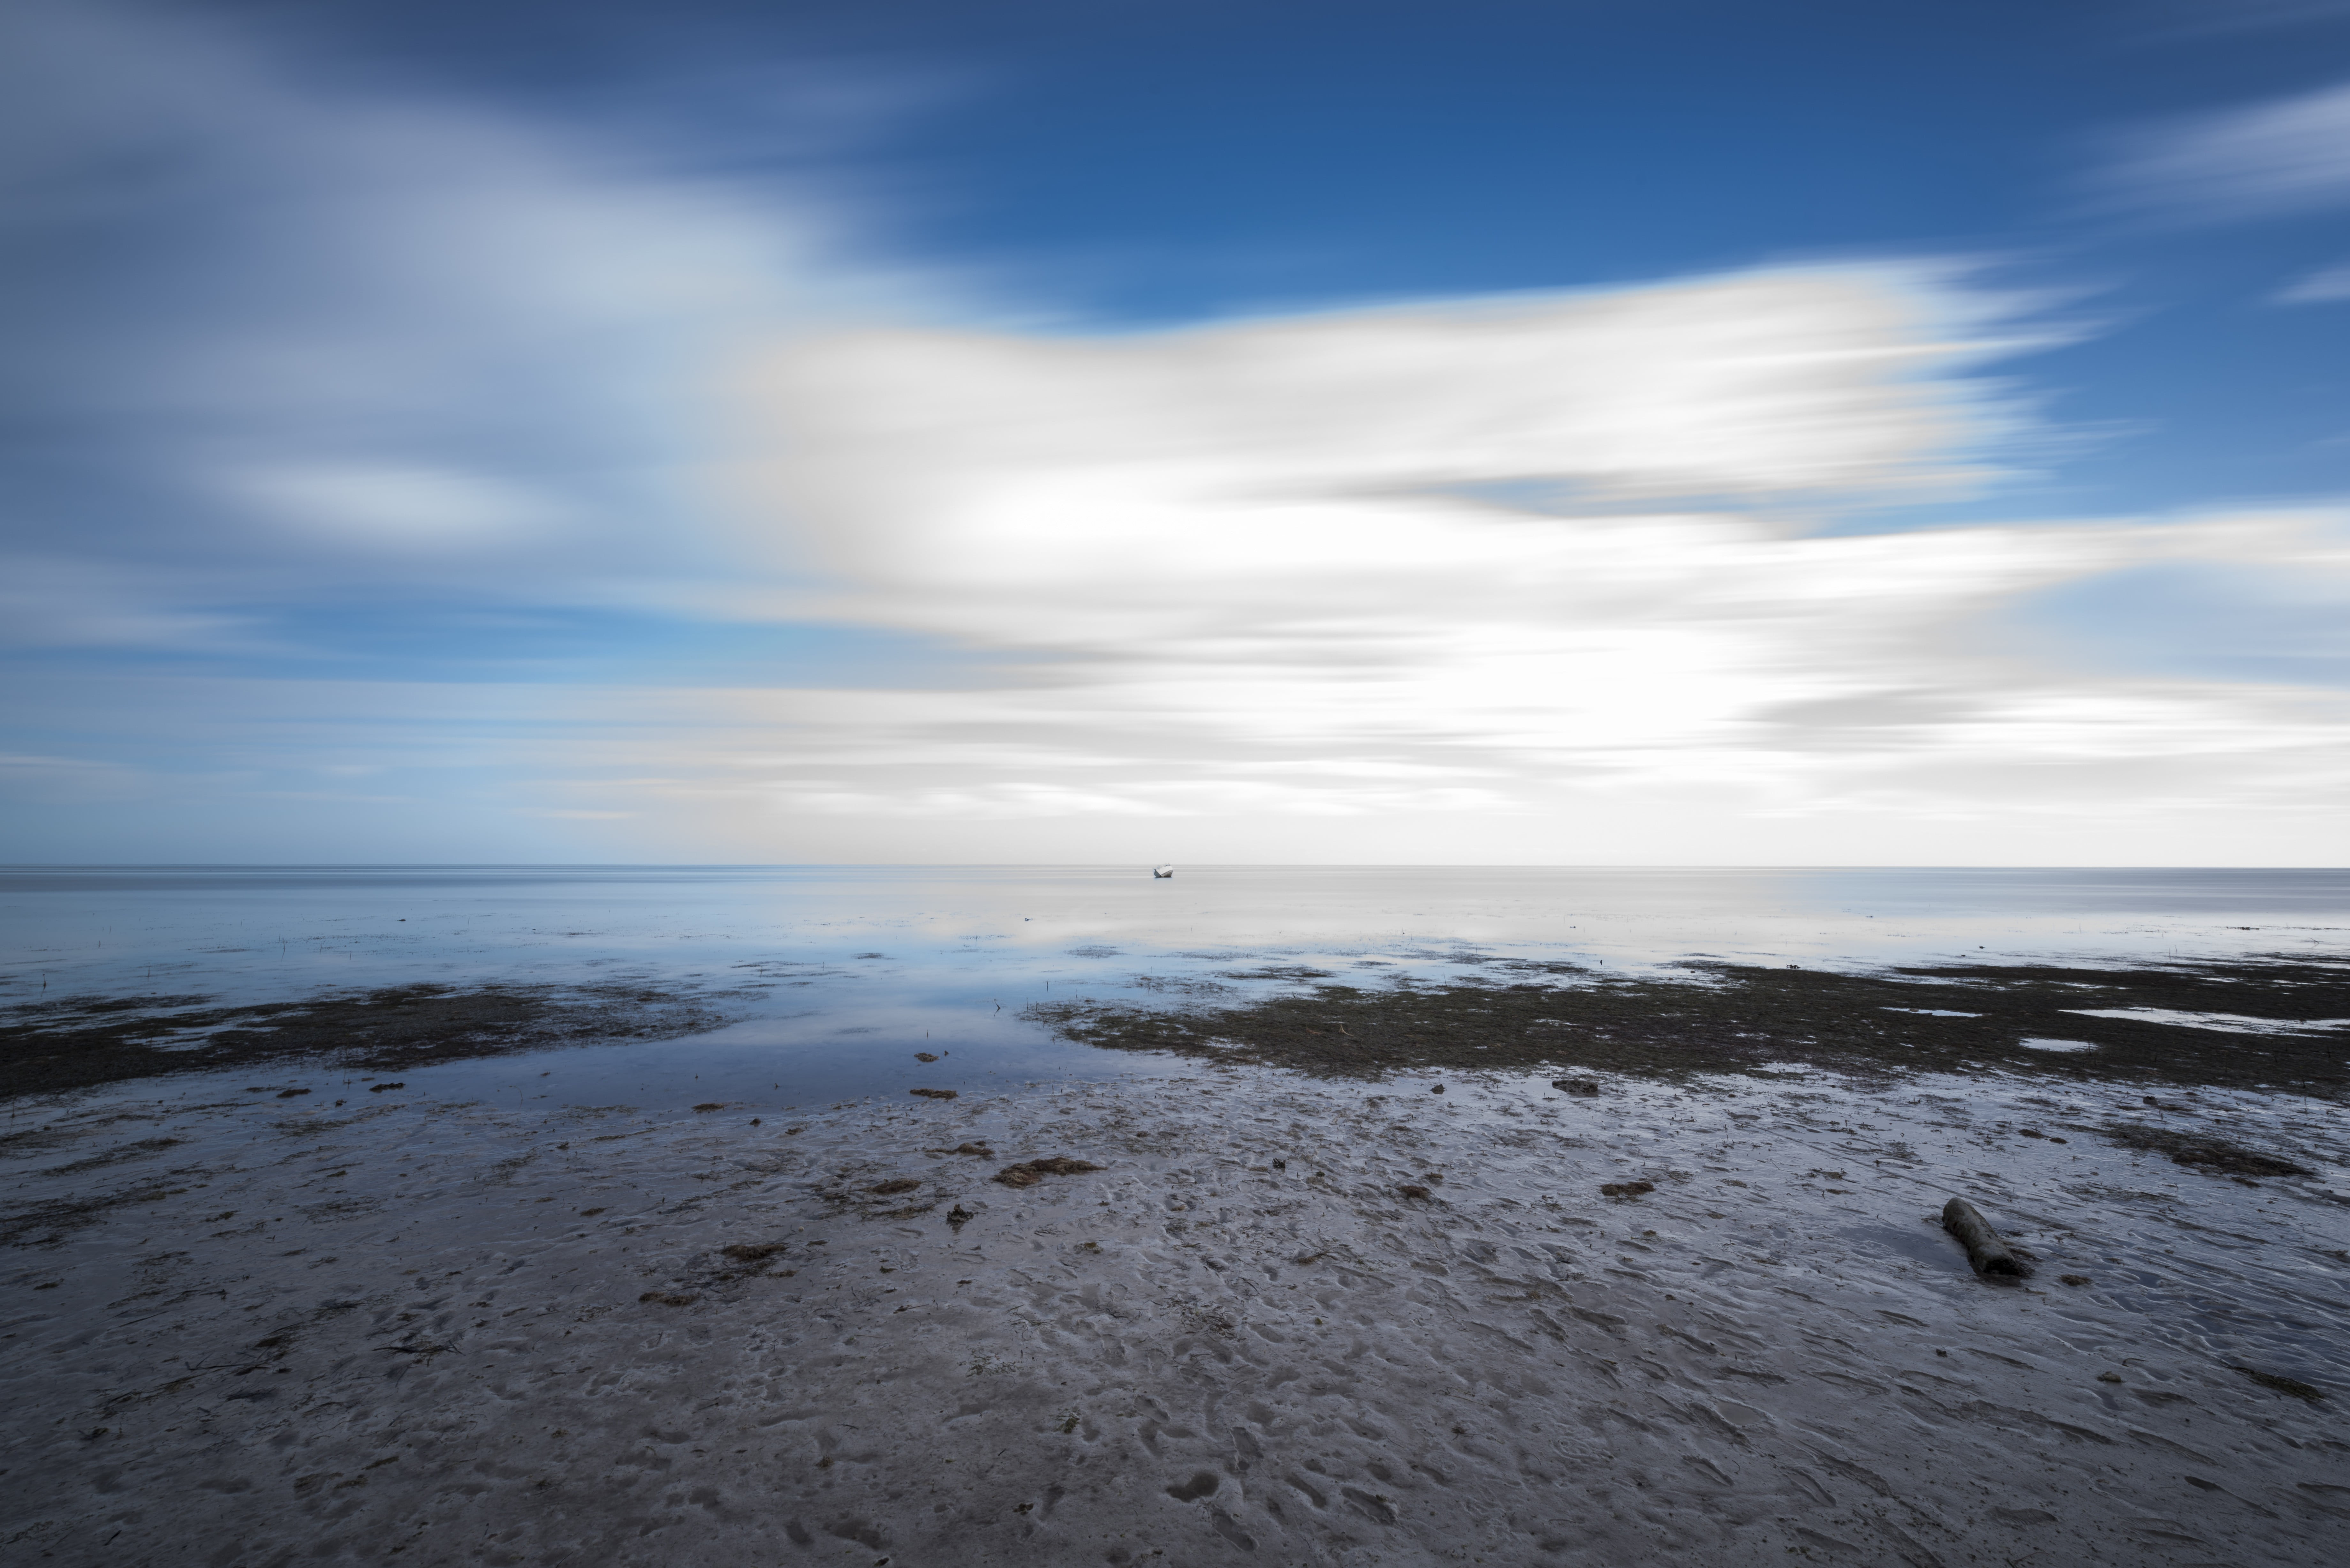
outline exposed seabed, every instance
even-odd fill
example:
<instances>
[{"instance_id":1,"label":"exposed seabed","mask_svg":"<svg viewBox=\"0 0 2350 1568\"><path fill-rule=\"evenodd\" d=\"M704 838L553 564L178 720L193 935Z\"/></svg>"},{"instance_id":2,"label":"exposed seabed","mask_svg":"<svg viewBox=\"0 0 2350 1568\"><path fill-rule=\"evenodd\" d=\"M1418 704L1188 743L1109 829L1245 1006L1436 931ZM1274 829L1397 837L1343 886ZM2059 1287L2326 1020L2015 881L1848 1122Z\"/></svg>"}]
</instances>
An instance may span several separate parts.
<instances>
[{"instance_id":1,"label":"exposed seabed","mask_svg":"<svg viewBox=\"0 0 2350 1568\"><path fill-rule=\"evenodd\" d=\"M2331 1563L2350 1504L2341 1410L2350 1375L2350 1181L2341 1107L2295 1093L1986 1075L1593 1075L1599 1095L1560 1094L1539 1074L1401 1071L1380 1082L1170 1062L1170 1076L773 1110L450 1103L359 1082L299 1096L210 1074L17 1099L0 1146L9 1214L6 1469L12 1550L60 1562L1026 1564L1759 1563L1795 1555L1866 1563ZM1936 1219L1950 1195L1970 1199L2035 1267L2020 1285L1980 1280ZM2115 1142L2104 1128L2160 1127L2265 1153L2308 1174L2255 1179ZM1102 1167L1014 1188L993 1179L1004 1165L1059 1155Z\"/></svg>"}]
</instances>

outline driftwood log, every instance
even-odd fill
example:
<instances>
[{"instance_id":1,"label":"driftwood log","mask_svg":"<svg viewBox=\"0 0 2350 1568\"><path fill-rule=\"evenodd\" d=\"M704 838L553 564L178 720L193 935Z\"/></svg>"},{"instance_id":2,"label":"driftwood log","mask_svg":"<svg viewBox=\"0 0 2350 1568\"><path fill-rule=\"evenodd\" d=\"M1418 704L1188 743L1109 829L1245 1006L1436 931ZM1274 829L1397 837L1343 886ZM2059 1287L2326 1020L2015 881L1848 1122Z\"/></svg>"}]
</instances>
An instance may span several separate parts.
<instances>
[{"instance_id":1,"label":"driftwood log","mask_svg":"<svg viewBox=\"0 0 2350 1568\"><path fill-rule=\"evenodd\" d=\"M2030 1272L2024 1262L2013 1252L1977 1209L1963 1199L1952 1197L1946 1205L1940 1220L1945 1230L1964 1244L1973 1271L1987 1277L2019 1279Z\"/></svg>"}]
</instances>

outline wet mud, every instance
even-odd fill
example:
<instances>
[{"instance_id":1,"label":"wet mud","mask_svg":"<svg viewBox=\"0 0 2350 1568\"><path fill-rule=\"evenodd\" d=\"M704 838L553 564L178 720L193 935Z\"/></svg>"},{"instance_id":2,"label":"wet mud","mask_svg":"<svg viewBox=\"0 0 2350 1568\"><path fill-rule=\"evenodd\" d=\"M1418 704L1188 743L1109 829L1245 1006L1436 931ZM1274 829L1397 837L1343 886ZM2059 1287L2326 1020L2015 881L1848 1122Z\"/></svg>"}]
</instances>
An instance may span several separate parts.
<instances>
[{"instance_id":1,"label":"wet mud","mask_svg":"<svg viewBox=\"0 0 2350 1568\"><path fill-rule=\"evenodd\" d=\"M30 1417L0 1431L16 1558L67 1563L176 1563L192 1540L225 1563L871 1563L910 1568L1514 1565L2088 1563L2317 1566L2339 1559L2350 1355L2350 1108L2282 1093L2169 1092L1996 1077L1605 1079L1597 1100L1552 1090L1546 1075L1453 1075L1446 1096L1246 1069L916 1104L892 1094L763 1127L753 1112L375 1098L354 1111L246 1093L234 1077L25 1101L0 1147L0 1289L13 1303L0 1387ZM2249 1189L2090 1133L2157 1120L2313 1169ZM1957 1193L2043 1276L1994 1284L1935 1218ZM957 1143L1064 1172L1014 1188Z\"/></svg>"},{"instance_id":2,"label":"wet mud","mask_svg":"<svg viewBox=\"0 0 2350 1568\"><path fill-rule=\"evenodd\" d=\"M1567 964L1485 961L1487 972L1452 984L1395 982L1375 990L1333 983L1235 1005L1163 1008L1084 999L1030 1006L1025 1015L1070 1040L1113 1050L1161 1051L1197 1059L1293 1068L1325 1077L1375 1077L1414 1068L1599 1071L1667 1081L1726 1071L1764 1075L1791 1063L1860 1075L2003 1071L2056 1079L2130 1080L2220 1087L2279 1087L2339 1100L2350 1095L2350 1032L2325 1023L2350 1019L2350 962L2257 957L2127 968L1972 965L1902 967L1866 974L1698 961L1679 966L1686 978L1620 978ZM2227 1028L2093 1014L2124 1010L2233 1019Z\"/></svg>"}]
</instances>

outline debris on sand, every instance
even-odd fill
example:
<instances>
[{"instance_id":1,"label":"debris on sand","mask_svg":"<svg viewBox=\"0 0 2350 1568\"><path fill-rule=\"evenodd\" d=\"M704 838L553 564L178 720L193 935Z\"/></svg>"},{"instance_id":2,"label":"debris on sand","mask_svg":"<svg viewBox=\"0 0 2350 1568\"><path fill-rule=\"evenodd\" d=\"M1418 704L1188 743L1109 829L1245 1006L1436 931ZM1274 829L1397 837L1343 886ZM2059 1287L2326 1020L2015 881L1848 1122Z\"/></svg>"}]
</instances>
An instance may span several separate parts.
<instances>
[{"instance_id":1,"label":"debris on sand","mask_svg":"<svg viewBox=\"0 0 2350 1568\"><path fill-rule=\"evenodd\" d=\"M889 1179L874 1185L868 1189L874 1194L887 1196L913 1190L922 1185L918 1179L900 1178Z\"/></svg>"},{"instance_id":2,"label":"debris on sand","mask_svg":"<svg viewBox=\"0 0 2350 1568\"><path fill-rule=\"evenodd\" d=\"M947 1218L947 1221L952 1230L958 1232L962 1226L976 1216L958 1203L951 1210Z\"/></svg>"},{"instance_id":3,"label":"debris on sand","mask_svg":"<svg viewBox=\"0 0 2350 1568\"><path fill-rule=\"evenodd\" d=\"M2268 1388L2314 1404L2325 1398L2324 1392L2299 1380L2261 1371L2244 1366L2235 1366L2230 1368Z\"/></svg>"},{"instance_id":4,"label":"debris on sand","mask_svg":"<svg viewBox=\"0 0 2350 1568\"><path fill-rule=\"evenodd\" d=\"M1105 1168L1091 1163L1066 1157L1051 1157L1010 1165L999 1171L993 1179L998 1183L1015 1188L1027 1188L1037 1184L1046 1176L1071 1175L1097 1171Z\"/></svg>"},{"instance_id":5,"label":"debris on sand","mask_svg":"<svg viewBox=\"0 0 2350 1568\"><path fill-rule=\"evenodd\" d=\"M721 1248L722 1255L739 1262L760 1262L786 1251L786 1244L782 1242L763 1243L734 1243Z\"/></svg>"},{"instance_id":6,"label":"debris on sand","mask_svg":"<svg viewBox=\"0 0 2350 1568\"><path fill-rule=\"evenodd\" d=\"M1430 1199L1432 1195L1429 1188L1416 1184L1405 1184L1398 1187L1397 1190L1399 1196L1408 1199Z\"/></svg>"},{"instance_id":7,"label":"debris on sand","mask_svg":"<svg viewBox=\"0 0 2350 1568\"><path fill-rule=\"evenodd\" d=\"M695 1105L691 1108L697 1113L704 1113L724 1109L723 1104L717 1102L708 1102Z\"/></svg>"},{"instance_id":8,"label":"debris on sand","mask_svg":"<svg viewBox=\"0 0 2350 1568\"><path fill-rule=\"evenodd\" d=\"M937 1054L927 1052L917 1052L915 1055L917 1061L927 1064L934 1063L940 1059Z\"/></svg>"},{"instance_id":9,"label":"debris on sand","mask_svg":"<svg viewBox=\"0 0 2350 1568\"><path fill-rule=\"evenodd\" d=\"M995 1151L983 1142L966 1141L951 1149L925 1149L926 1153L970 1156L990 1158L995 1158Z\"/></svg>"},{"instance_id":10,"label":"debris on sand","mask_svg":"<svg viewBox=\"0 0 2350 1568\"><path fill-rule=\"evenodd\" d=\"M2105 1137L2122 1147L2167 1154L2177 1164L2202 1169L2208 1174L2272 1177L2311 1174L2308 1168L2292 1161L2241 1147L2215 1137L2139 1124L2116 1123L2101 1129Z\"/></svg>"},{"instance_id":11,"label":"debris on sand","mask_svg":"<svg viewBox=\"0 0 2350 1568\"><path fill-rule=\"evenodd\" d=\"M923 1088L910 1089L910 1095L927 1098L944 1100L951 1100L958 1097L958 1092L951 1089Z\"/></svg>"},{"instance_id":12,"label":"debris on sand","mask_svg":"<svg viewBox=\"0 0 2350 1568\"><path fill-rule=\"evenodd\" d=\"M1596 1096L1600 1092L1600 1085L1596 1081L1588 1079L1559 1079L1553 1081L1552 1087L1570 1095L1588 1096Z\"/></svg>"},{"instance_id":13,"label":"debris on sand","mask_svg":"<svg viewBox=\"0 0 2350 1568\"><path fill-rule=\"evenodd\" d=\"M369 1086L369 1093L380 1093L402 1089L406 1086L404 1081L377 1083Z\"/></svg>"},{"instance_id":14,"label":"debris on sand","mask_svg":"<svg viewBox=\"0 0 2350 1568\"><path fill-rule=\"evenodd\" d=\"M1600 1190L1603 1196L1613 1198L1636 1198L1654 1190L1654 1184L1645 1180L1602 1184Z\"/></svg>"},{"instance_id":15,"label":"debris on sand","mask_svg":"<svg viewBox=\"0 0 2350 1568\"><path fill-rule=\"evenodd\" d=\"M1986 1277L2014 1280L2027 1276L2029 1267L2014 1253L1978 1210L1962 1199L1951 1198L1946 1205L1941 1219L1942 1227L1965 1246L1970 1262L1977 1273Z\"/></svg>"},{"instance_id":16,"label":"debris on sand","mask_svg":"<svg viewBox=\"0 0 2350 1568\"><path fill-rule=\"evenodd\" d=\"M307 1088L288 1088L278 1092L276 1098L289 1098L310 1094L311 1090Z\"/></svg>"},{"instance_id":17,"label":"debris on sand","mask_svg":"<svg viewBox=\"0 0 2350 1568\"><path fill-rule=\"evenodd\" d=\"M699 1300L698 1294L647 1291L639 1297L639 1303L654 1303L672 1306L684 1306L692 1304Z\"/></svg>"},{"instance_id":18,"label":"debris on sand","mask_svg":"<svg viewBox=\"0 0 2350 1568\"><path fill-rule=\"evenodd\" d=\"M2094 1282L2090 1276L2074 1273L2067 1273L2059 1276L2062 1282L2069 1286L2078 1287L2088 1286Z\"/></svg>"}]
</instances>

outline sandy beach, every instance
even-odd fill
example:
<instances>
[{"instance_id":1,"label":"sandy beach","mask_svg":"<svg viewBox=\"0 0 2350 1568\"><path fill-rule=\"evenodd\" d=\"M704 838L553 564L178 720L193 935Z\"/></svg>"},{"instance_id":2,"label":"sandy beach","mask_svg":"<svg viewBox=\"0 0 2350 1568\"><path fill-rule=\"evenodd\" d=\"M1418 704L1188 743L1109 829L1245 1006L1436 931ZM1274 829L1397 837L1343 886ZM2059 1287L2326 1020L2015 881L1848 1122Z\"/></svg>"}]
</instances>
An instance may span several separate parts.
<instances>
[{"instance_id":1,"label":"sandy beach","mask_svg":"<svg viewBox=\"0 0 2350 1568\"><path fill-rule=\"evenodd\" d=\"M2329 1563L2350 1511L2350 1185L2342 1109L2290 1095L1921 1075L1874 1084L1816 1070L1662 1084L1602 1075L1588 1096L1516 1073L1338 1083L1253 1067L980 1096L675 1112L442 1102L359 1080L298 1096L213 1074L16 1101L6 1128L6 1544L18 1562L266 1565L298 1562L952 1564L1900 1563ZM2267 1148L2311 1174L2253 1181L2116 1146L2096 1129L2120 1124L2194 1128ZM2020 1287L1979 1280L1935 1219L1950 1194L1969 1196L2037 1265ZM1100 1167L1009 1186L1005 1167L1055 1156Z\"/></svg>"}]
</instances>

